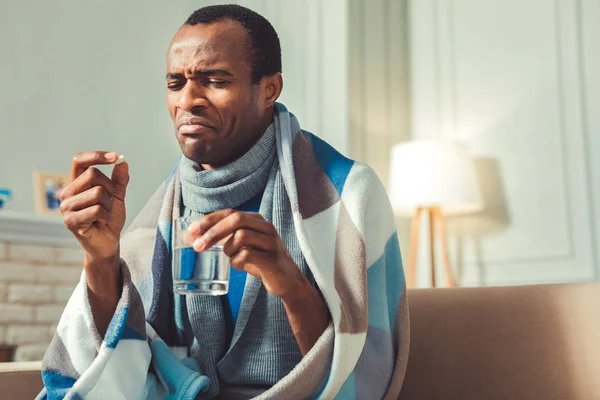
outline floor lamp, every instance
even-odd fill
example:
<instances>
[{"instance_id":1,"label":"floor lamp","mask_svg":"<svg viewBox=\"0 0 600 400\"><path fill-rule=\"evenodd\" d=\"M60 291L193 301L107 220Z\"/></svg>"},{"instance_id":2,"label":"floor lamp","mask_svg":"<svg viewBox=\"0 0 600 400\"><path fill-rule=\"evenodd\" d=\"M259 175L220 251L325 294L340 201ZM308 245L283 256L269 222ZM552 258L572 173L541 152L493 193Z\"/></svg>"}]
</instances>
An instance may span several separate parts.
<instances>
[{"instance_id":1,"label":"floor lamp","mask_svg":"<svg viewBox=\"0 0 600 400\"><path fill-rule=\"evenodd\" d=\"M413 141L395 145L392 150L389 180L389 195L395 214L401 216L412 215L412 221L409 252L409 261L407 271L407 287L415 288L417 257L422 215L427 213L429 225L429 242L431 286L437 287L436 274L435 249L436 240L440 241L446 286L451 287L455 286L449 259L445 220L445 216L466 214L479 211L483 208L476 178L474 164L467 147L458 143L438 141Z\"/></svg>"}]
</instances>

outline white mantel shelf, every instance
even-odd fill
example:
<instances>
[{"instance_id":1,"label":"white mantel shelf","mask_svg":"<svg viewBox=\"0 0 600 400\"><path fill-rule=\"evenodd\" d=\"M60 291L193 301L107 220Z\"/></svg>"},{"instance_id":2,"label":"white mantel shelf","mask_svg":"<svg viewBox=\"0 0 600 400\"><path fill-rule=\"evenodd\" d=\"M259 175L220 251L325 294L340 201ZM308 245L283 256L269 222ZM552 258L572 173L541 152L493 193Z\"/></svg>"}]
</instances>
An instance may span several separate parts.
<instances>
[{"instance_id":1,"label":"white mantel shelf","mask_svg":"<svg viewBox=\"0 0 600 400\"><path fill-rule=\"evenodd\" d=\"M78 245L77 241L65 226L61 216L41 215L4 210L0 210L0 241L49 245L74 247Z\"/></svg>"}]
</instances>

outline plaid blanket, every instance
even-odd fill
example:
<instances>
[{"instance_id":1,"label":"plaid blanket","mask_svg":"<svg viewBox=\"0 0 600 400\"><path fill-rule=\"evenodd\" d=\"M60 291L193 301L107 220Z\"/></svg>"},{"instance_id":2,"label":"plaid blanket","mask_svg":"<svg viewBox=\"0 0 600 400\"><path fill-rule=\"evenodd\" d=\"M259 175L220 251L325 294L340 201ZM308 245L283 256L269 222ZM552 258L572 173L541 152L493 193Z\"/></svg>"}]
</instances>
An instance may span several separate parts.
<instances>
[{"instance_id":1,"label":"plaid blanket","mask_svg":"<svg viewBox=\"0 0 600 400\"><path fill-rule=\"evenodd\" d=\"M277 154L286 190L292 206L294 224L302 252L331 313L332 322L313 348L289 374L258 398L340 398L397 399L406 371L409 343L408 306L400 251L391 208L384 188L372 169L360 163L347 159L319 138L301 129L297 120L282 104L277 104L275 118L277 129ZM87 297L85 273L65 309L43 363L42 375L45 387L37 399L142 399L191 399L208 384L196 361L188 357L191 341L185 318L185 300L172 292L171 256L171 221L180 215L181 191L177 166L124 234L121 243L123 292L105 337L101 338L95 327Z\"/></svg>"}]
</instances>

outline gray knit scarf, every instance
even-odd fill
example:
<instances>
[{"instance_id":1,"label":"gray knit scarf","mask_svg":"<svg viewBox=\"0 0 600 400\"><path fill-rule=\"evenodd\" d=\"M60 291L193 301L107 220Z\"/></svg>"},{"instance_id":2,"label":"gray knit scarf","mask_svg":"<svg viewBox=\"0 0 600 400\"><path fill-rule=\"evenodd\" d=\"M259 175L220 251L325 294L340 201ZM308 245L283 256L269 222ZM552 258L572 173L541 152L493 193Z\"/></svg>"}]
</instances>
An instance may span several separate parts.
<instances>
[{"instance_id":1,"label":"gray knit scarf","mask_svg":"<svg viewBox=\"0 0 600 400\"><path fill-rule=\"evenodd\" d=\"M255 394L271 386L288 374L301 359L301 354L292 331L280 298L267 292L259 279L248 274L238 317L229 346L227 342L226 322L220 297L188 295L186 299L189 321L194 338L191 353L211 381L210 390L199 398L214 398L222 390L221 396L230 397L224 393L232 387L252 388L244 392ZM184 211L185 215L201 215L225 208L235 208L255 197L264 190L259 212L264 218L275 226L292 257L303 273L315 285L303 256L295 233L290 202L287 196L277 159L275 137L275 125L271 124L261 138L244 156L224 167L208 171L199 171L196 164L184 158L181 162L181 182Z\"/></svg>"}]
</instances>

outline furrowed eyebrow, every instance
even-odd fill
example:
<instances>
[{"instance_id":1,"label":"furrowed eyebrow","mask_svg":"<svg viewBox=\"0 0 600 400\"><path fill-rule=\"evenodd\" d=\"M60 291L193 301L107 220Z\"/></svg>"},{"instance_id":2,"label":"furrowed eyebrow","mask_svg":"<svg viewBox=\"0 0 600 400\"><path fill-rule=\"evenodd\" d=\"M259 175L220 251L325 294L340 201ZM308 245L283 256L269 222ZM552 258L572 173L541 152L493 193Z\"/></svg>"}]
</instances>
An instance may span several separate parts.
<instances>
[{"instance_id":1,"label":"furrowed eyebrow","mask_svg":"<svg viewBox=\"0 0 600 400\"><path fill-rule=\"evenodd\" d=\"M219 77L233 77L233 75L229 72L224 70L218 69L207 69L205 70L201 70L196 73L198 75L221 76Z\"/></svg>"},{"instance_id":2,"label":"furrowed eyebrow","mask_svg":"<svg viewBox=\"0 0 600 400\"><path fill-rule=\"evenodd\" d=\"M229 77L233 77L233 75L225 70L217 69L207 69L203 70L199 70L194 73L195 76L210 76ZM166 79L183 79L185 78L184 74L180 73L166 73Z\"/></svg>"}]
</instances>

